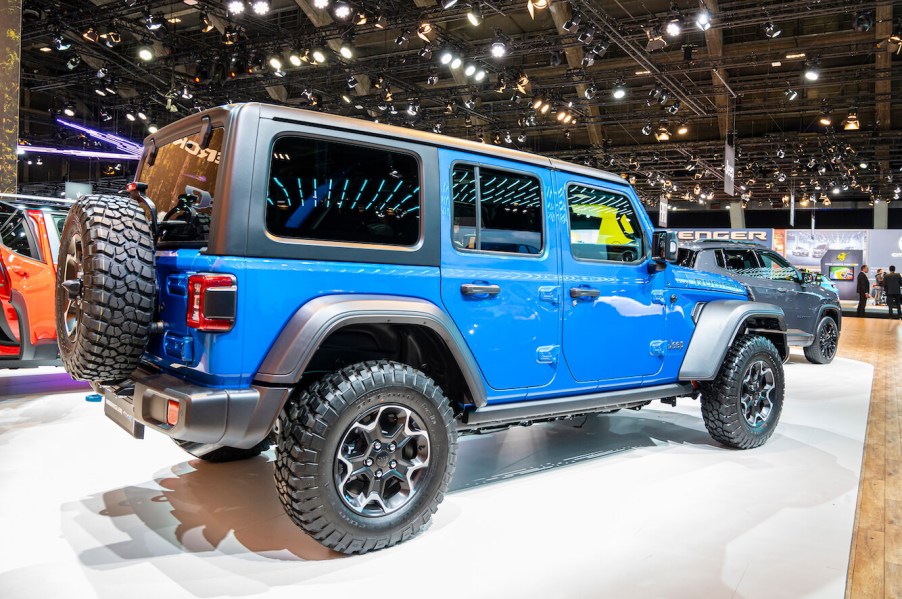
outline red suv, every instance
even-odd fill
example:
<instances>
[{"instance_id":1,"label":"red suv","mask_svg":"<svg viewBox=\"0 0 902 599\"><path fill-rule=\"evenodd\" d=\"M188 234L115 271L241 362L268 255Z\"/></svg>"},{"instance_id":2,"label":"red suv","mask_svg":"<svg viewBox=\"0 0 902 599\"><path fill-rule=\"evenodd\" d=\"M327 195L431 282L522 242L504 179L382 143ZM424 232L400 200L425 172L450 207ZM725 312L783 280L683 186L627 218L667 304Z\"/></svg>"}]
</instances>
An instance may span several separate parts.
<instances>
[{"instance_id":1,"label":"red suv","mask_svg":"<svg viewBox=\"0 0 902 599\"><path fill-rule=\"evenodd\" d=\"M0 368L41 366L59 363L55 324L55 275L60 235L71 201L0 193Z\"/></svg>"}]
</instances>

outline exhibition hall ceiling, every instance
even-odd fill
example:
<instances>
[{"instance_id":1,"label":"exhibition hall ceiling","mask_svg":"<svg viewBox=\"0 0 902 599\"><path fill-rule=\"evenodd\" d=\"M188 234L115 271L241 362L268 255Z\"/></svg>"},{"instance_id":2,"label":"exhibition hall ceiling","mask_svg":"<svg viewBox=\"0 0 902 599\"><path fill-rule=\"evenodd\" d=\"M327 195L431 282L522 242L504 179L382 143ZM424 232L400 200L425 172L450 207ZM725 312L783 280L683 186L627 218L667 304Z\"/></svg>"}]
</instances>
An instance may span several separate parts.
<instances>
[{"instance_id":1,"label":"exhibition hall ceiling","mask_svg":"<svg viewBox=\"0 0 902 599\"><path fill-rule=\"evenodd\" d=\"M783 207L792 192L803 203L892 201L902 190L902 103L893 101L901 80L902 4L843 0L750 1L504 0L271 0L242 1L25 0L22 36L22 103L20 137L34 145L64 147L84 141L53 123L58 115L138 142L152 130L201 109L229 102L264 101L372 120L511 147L597 166L629 177L650 209L666 194L676 207L723 205L730 198L759 206ZM736 192L732 198L724 193L724 151L727 138L736 140ZM32 171L26 181L42 179Z\"/></svg>"}]
</instances>

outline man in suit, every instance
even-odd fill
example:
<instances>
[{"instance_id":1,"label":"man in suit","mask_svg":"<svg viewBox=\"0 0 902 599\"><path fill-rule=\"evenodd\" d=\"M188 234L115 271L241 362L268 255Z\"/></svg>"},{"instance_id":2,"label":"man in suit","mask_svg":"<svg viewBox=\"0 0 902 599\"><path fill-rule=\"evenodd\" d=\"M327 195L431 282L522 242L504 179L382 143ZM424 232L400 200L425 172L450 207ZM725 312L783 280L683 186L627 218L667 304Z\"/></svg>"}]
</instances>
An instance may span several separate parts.
<instances>
[{"instance_id":1,"label":"man in suit","mask_svg":"<svg viewBox=\"0 0 902 599\"><path fill-rule=\"evenodd\" d=\"M863 265L857 277L857 292L859 296L859 301L856 314L859 317L865 317L865 307L869 296L870 286L869 280L867 276L868 269L868 265Z\"/></svg>"},{"instance_id":2,"label":"man in suit","mask_svg":"<svg viewBox=\"0 0 902 599\"><path fill-rule=\"evenodd\" d=\"M902 318L902 288L902 275L896 273L894 264L889 267L889 273L884 276L883 282L887 297L887 302L890 318L894 318L893 313L893 308L895 307L899 318Z\"/></svg>"}]
</instances>

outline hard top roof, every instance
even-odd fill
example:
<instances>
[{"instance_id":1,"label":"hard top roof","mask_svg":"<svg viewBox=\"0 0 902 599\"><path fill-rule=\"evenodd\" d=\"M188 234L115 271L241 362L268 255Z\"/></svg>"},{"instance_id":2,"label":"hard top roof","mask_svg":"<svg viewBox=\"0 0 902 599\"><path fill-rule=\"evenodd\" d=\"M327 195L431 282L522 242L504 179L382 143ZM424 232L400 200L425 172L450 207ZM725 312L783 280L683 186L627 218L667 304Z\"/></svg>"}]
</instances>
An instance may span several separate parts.
<instances>
[{"instance_id":1,"label":"hard top roof","mask_svg":"<svg viewBox=\"0 0 902 599\"><path fill-rule=\"evenodd\" d=\"M17 194L0 193L0 202L14 207L30 209L53 208L63 210L68 210L75 201L62 198L55 198Z\"/></svg>"},{"instance_id":2,"label":"hard top roof","mask_svg":"<svg viewBox=\"0 0 902 599\"><path fill-rule=\"evenodd\" d=\"M746 241L711 239L703 239L692 241L679 243L679 247L694 250L726 248L739 249L756 249L758 250L771 249L766 246L754 242Z\"/></svg>"},{"instance_id":3,"label":"hard top roof","mask_svg":"<svg viewBox=\"0 0 902 599\"><path fill-rule=\"evenodd\" d=\"M241 103L221 106L186 118L195 119L199 116L218 111L234 112L249 109L259 110L260 118L289 120L319 126L409 141L438 147L455 149L493 157L526 163L582 175L622 185L629 186L628 182L614 173L519 150L488 144L397 126L371 122L367 120L323 113L305 109L260 103ZM177 122L161 129L155 134L146 138L145 143L152 138L165 139L169 137L169 129L181 129Z\"/></svg>"}]
</instances>

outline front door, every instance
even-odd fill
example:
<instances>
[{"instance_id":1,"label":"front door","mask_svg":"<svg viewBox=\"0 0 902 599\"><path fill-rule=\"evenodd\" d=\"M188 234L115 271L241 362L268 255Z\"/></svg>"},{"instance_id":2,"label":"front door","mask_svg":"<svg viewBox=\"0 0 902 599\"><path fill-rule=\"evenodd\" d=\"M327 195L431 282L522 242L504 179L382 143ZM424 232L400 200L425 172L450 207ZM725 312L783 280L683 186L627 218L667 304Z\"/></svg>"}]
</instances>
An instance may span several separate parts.
<instances>
[{"instance_id":1,"label":"front door","mask_svg":"<svg viewBox=\"0 0 902 599\"><path fill-rule=\"evenodd\" d=\"M814 334L816 325L815 321L823 297L816 290L816 285L803 284L801 274L781 256L771 251L764 251L758 254L761 263L760 280L754 289L761 291L755 297L761 301L780 306L784 311L786 325L789 333Z\"/></svg>"},{"instance_id":2,"label":"front door","mask_svg":"<svg viewBox=\"0 0 902 599\"><path fill-rule=\"evenodd\" d=\"M665 325L666 277L664 272L648 273L650 239L643 233L642 218L647 222L644 230L650 230L650 224L637 206L637 200L624 189L558 171L556 189L562 190L565 229L561 233L563 289L564 295L563 354L573 377L580 382L600 381L625 384L660 372L667 347Z\"/></svg>"},{"instance_id":3,"label":"front door","mask_svg":"<svg viewBox=\"0 0 902 599\"><path fill-rule=\"evenodd\" d=\"M442 218L442 300L474 355L489 386L499 391L547 385L554 379L559 358L561 299L557 236L554 221L547 218L547 191L552 185L547 169L488 158L475 162L466 154L443 150L440 154L441 184L443 201Z\"/></svg>"}]
</instances>

